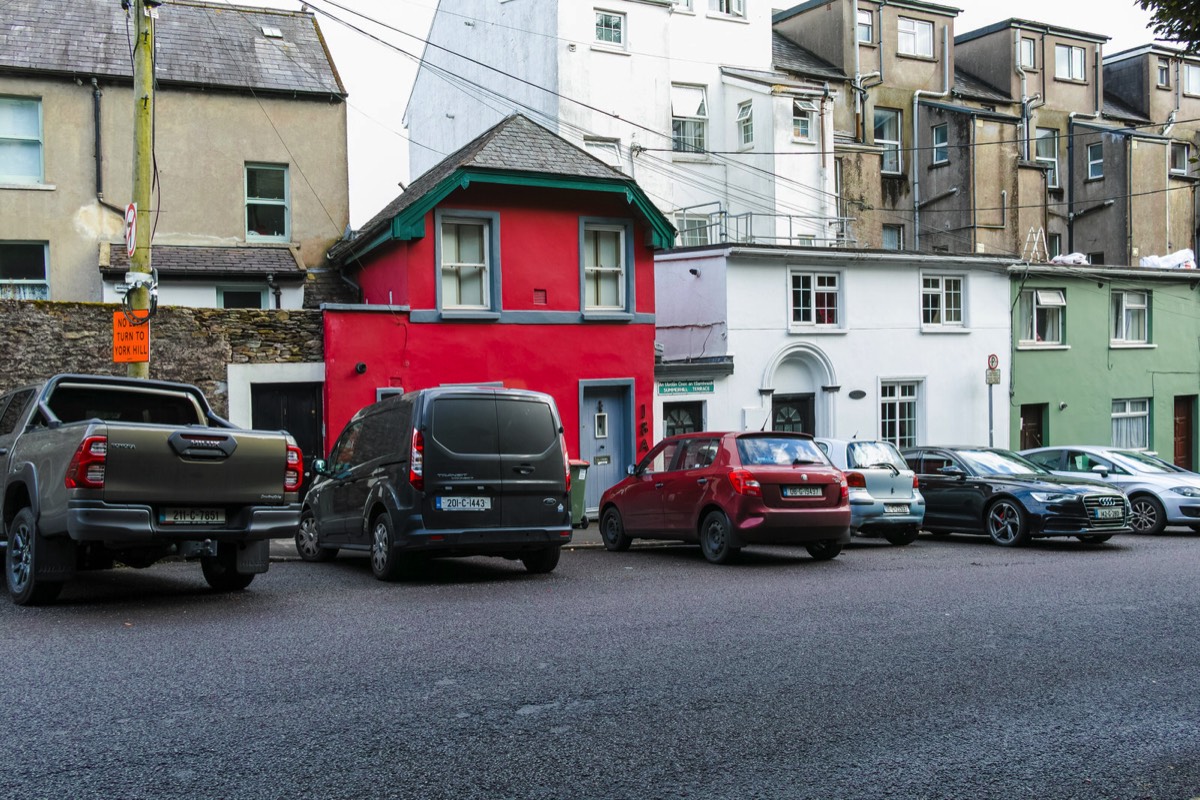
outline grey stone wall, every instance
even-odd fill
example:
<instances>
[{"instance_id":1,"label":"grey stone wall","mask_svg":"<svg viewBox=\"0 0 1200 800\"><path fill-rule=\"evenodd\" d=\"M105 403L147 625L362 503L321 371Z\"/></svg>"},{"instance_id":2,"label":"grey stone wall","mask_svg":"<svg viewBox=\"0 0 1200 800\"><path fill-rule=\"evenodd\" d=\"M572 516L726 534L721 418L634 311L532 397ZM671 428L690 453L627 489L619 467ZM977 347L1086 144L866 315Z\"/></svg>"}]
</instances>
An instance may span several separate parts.
<instances>
[{"instance_id":1,"label":"grey stone wall","mask_svg":"<svg viewBox=\"0 0 1200 800\"><path fill-rule=\"evenodd\" d=\"M324 361L322 312L315 310L269 310L160 307L151 325L150 378L183 381L200 386L219 415L227 413L226 365L230 363L256 364L311 363ZM0 300L0 392L62 372L126 375L126 365L112 362L112 316L121 306L111 304Z\"/></svg>"}]
</instances>

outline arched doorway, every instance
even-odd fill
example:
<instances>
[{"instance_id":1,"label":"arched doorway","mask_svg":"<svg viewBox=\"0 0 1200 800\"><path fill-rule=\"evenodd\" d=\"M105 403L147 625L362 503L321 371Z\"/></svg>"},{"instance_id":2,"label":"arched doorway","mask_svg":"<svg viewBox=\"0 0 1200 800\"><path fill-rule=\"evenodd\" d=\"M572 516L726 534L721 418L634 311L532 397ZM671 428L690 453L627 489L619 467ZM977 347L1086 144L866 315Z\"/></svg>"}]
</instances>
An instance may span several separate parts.
<instances>
[{"instance_id":1,"label":"arched doorway","mask_svg":"<svg viewBox=\"0 0 1200 800\"><path fill-rule=\"evenodd\" d=\"M768 365L764 375L760 394L769 400L766 427L773 430L796 431L822 436L832 436L835 429L834 410L832 398L837 383L830 360L821 349L808 343L796 343L781 349Z\"/></svg>"}]
</instances>

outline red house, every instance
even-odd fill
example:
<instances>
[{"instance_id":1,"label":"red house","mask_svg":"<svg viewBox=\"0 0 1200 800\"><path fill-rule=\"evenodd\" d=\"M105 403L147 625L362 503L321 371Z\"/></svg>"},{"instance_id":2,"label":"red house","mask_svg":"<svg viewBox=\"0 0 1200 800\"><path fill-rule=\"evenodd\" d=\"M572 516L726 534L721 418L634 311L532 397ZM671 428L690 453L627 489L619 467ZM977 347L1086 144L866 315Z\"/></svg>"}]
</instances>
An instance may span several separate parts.
<instances>
[{"instance_id":1,"label":"red house","mask_svg":"<svg viewBox=\"0 0 1200 800\"><path fill-rule=\"evenodd\" d=\"M330 443L355 411L389 392L450 384L491 384L542 391L554 396L562 416L569 454L591 461L586 502L593 509L602 490L616 481L651 443L655 352L654 250L670 248L675 231L632 179L521 115L507 118L421 176L355 235L331 248L329 258L361 291L361 305L325 305L325 410Z\"/></svg>"}]
</instances>

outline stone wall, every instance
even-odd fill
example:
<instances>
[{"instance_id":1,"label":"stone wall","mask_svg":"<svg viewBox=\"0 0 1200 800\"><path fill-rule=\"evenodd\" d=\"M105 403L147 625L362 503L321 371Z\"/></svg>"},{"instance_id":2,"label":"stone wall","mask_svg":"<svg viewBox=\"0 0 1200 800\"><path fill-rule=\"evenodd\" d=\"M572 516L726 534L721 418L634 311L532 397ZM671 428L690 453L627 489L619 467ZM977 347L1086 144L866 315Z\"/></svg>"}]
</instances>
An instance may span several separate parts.
<instances>
[{"instance_id":1,"label":"stone wall","mask_svg":"<svg viewBox=\"0 0 1200 800\"><path fill-rule=\"evenodd\" d=\"M183 381L200 386L219 415L227 413L226 365L230 363L254 364L319 363L324 360L322 311L315 310L269 310L160 307L151 325L150 378ZM126 365L112 362L112 316L121 306L111 304L0 300L0 392L62 372L126 375Z\"/></svg>"}]
</instances>

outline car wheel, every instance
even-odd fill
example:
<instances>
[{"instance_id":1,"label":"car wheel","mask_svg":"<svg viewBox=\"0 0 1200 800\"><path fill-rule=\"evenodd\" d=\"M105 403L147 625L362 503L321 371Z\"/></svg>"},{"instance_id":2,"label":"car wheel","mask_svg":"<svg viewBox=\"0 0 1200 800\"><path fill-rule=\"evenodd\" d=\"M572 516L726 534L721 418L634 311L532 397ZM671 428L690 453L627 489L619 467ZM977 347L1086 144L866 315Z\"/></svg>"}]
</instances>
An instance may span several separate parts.
<instances>
[{"instance_id":1,"label":"car wheel","mask_svg":"<svg viewBox=\"0 0 1200 800\"><path fill-rule=\"evenodd\" d=\"M716 510L708 513L702 522L699 536L701 548L704 556L709 562L716 564L722 564L729 563L741 549L732 545L731 528L728 518L722 511Z\"/></svg>"},{"instance_id":2,"label":"car wheel","mask_svg":"<svg viewBox=\"0 0 1200 800\"><path fill-rule=\"evenodd\" d=\"M5 557L5 572L11 599L17 605L37 605L50 602L57 597L63 586L62 582L55 582L39 579L36 574L37 563L38 533L33 512L28 508L22 508L15 516L8 529L8 541Z\"/></svg>"},{"instance_id":3,"label":"car wheel","mask_svg":"<svg viewBox=\"0 0 1200 800\"><path fill-rule=\"evenodd\" d=\"M295 536L295 544L297 552L301 560L308 562L326 562L331 560L337 555L338 549L319 546L317 528L314 516L311 511L306 509L302 515L299 527Z\"/></svg>"},{"instance_id":4,"label":"car wheel","mask_svg":"<svg viewBox=\"0 0 1200 800\"><path fill-rule=\"evenodd\" d=\"M544 574L552 572L560 561L561 547L555 546L546 549L524 554L520 558L527 571L534 574Z\"/></svg>"},{"instance_id":5,"label":"car wheel","mask_svg":"<svg viewBox=\"0 0 1200 800\"><path fill-rule=\"evenodd\" d=\"M1112 538L1112 535L1081 535L1077 537L1080 541L1091 544L1098 544L1106 542Z\"/></svg>"},{"instance_id":6,"label":"car wheel","mask_svg":"<svg viewBox=\"0 0 1200 800\"><path fill-rule=\"evenodd\" d=\"M830 560L839 555L843 548L843 544L838 541L821 541L809 543L805 546L810 556L816 560Z\"/></svg>"},{"instance_id":7,"label":"car wheel","mask_svg":"<svg viewBox=\"0 0 1200 800\"><path fill-rule=\"evenodd\" d=\"M1130 519L1130 525L1136 533L1152 535L1160 534L1166 526L1166 519L1165 510L1161 502L1156 498L1150 495L1139 495L1130 499L1131 512Z\"/></svg>"},{"instance_id":8,"label":"car wheel","mask_svg":"<svg viewBox=\"0 0 1200 800\"><path fill-rule=\"evenodd\" d=\"M988 534L994 543L1003 546L1022 546L1028 541L1029 535L1026 513L1022 506L1013 499L1000 499L990 505L985 512L985 524Z\"/></svg>"},{"instance_id":9,"label":"car wheel","mask_svg":"<svg viewBox=\"0 0 1200 800\"><path fill-rule=\"evenodd\" d=\"M383 581L394 581L411 574L411 559L396 551L392 521L388 513L380 513L371 523L372 536L370 556L372 571L376 578Z\"/></svg>"},{"instance_id":10,"label":"car wheel","mask_svg":"<svg viewBox=\"0 0 1200 800\"><path fill-rule=\"evenodd\" d=\"M910 544L918 538L919 528L912 528L892 533L885 534L885 539L891 544L897 546L902 546Z\"/></svg>"},{"instance_id":11,"label":"car wheel","mask_svg":"<svg viewBox=\"0 0 1200 800\"><path fill-rule=\"evenodd\" d=\"M201 567L204 578L211 588L219 592L240 591L248 587L256 575L252 573L238 573L237 568L237 555L236 544L219 543L216 556L201 556Z\"/></svg>"},{"instance_id":12,"label":"car wheel","mask_svg":"<svg viewBox=\"0 0 1200 800\"><path fill-rule=\"evenodd\" d=\"M601 533L603 542L607 550L615 552L627 551L631 547L632 538L625 533L621 516L618 510L614 507L610 507L603 512L601 524Z\"/></svg>"}]
</instances>

